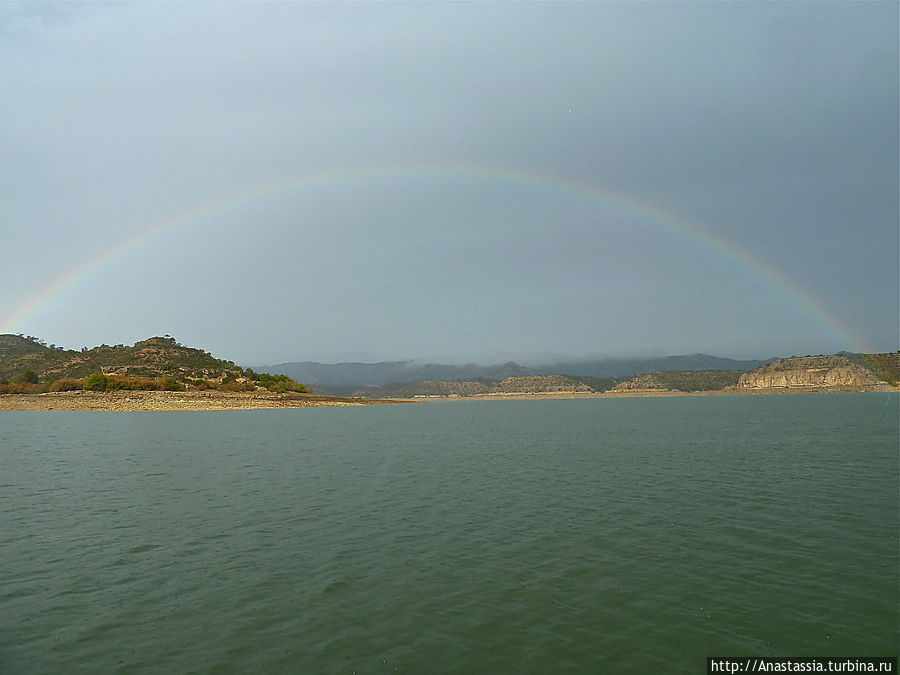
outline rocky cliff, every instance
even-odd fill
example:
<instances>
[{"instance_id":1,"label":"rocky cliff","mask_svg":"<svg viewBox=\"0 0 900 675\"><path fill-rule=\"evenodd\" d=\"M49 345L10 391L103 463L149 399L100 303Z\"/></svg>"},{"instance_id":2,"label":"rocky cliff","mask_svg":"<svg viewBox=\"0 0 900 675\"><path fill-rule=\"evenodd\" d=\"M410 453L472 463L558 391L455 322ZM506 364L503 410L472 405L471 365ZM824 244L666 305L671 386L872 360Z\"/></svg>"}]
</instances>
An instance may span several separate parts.
<instances>
[{"instance_id":1,"label":"rocky cliff","mask_svg":"<svg viewBox=\"0 0 900 675\"><path fill-rule=\"evenodd\" d=\"M794 357L777 360L770 364L741 375L737 385L738 389L761 389L782 388L787 389L810 388L868 388L885 383L878 378L867 368L847 356L841 355L819 356Z\"/></svg>"}]
</instances>

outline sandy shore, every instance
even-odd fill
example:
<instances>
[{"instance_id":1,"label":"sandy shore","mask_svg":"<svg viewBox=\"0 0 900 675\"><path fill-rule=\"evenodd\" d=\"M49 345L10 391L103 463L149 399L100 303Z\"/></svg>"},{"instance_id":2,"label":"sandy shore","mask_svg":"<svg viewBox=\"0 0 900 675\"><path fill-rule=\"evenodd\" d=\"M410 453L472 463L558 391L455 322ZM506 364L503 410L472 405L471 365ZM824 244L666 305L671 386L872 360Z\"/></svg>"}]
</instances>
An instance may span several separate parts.
<instances>
[{"instance_id":1,"label":"sandy shore","mask_svg":"<svg viewBox=\"0 0 900 675\"><path fill-rule=\"evenodd\" d=\"M280 394L269 392L225 392L209 390L176 392L162 391L126 391L104 392L74 391L39 394L0 394L0 411L56 410L75 411L116 411L232 410L332 406L353 406L405 402L401 400L375 400L296 394Z\"/></svg>"}]
</instances>

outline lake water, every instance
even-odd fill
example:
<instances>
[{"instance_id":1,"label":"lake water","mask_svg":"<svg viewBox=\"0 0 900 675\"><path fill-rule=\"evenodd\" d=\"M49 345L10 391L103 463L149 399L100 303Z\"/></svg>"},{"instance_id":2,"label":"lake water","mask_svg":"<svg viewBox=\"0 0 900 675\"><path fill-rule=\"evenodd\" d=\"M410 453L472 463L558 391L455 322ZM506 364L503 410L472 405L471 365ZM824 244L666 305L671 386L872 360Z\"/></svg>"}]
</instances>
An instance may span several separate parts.
<instances>
[{"instance_id":1,"label":"lake water","mask_svg":"<svg viewBox=\"0 0 900 675\"><path fill-rule=\"evenodd\" d=\"M705 672L707 655L897 655L900 638L900 438L900 402L896 393L646 399L509 401L255 411L156 413L3 413L0 423L0 673L232 673Z\"/></svg>"}]
</instances>

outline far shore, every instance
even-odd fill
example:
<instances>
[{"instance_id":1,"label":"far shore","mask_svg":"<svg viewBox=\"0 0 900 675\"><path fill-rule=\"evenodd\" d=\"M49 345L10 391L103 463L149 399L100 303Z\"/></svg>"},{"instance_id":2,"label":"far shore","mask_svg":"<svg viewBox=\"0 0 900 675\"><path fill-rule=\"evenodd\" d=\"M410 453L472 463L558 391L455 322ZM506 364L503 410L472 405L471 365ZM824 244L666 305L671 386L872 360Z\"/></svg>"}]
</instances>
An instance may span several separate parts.
<instances>
[{"instance_id":1,"label":"far shore","mask_svg":"<svg viewBox=\"0 0 900 675\"><path fill-rule=\"evenodd\" d=\"M750 389L729 388L717 390L693 391L689 392L674 390L649 390L607 391L602 393L586 392L548 392L479 394L468 396L416 396L413 401L460 401L483 400L521 400L641 398L687 397L708 396L743 396L789 394L836 393L900 392L900 386L877 385L869 387L805 387Z\"/></svg>"},{"instance_id":2,"label":"far shore","mask_svg":"<svg viewBox=\"0 0 900 675\"><path fill-rule=\"evenodd\" d=\"M412 398L394 398L372 399L293 393L276 393L265 391L248 392L196 391L119 391L107 392L73 391L37 394L0 394L0 411L37 411L41 410L131 412L138 411L182 411L249 410L284 408L356 406L451 401L653 398L711 396L745 396L783 394L900 392L900 386L880 385L871 387L812 387L749 389L732 388L720 390L686 392L670 390L647 390L609 391L602 393L572 392L546 392L483 394L468 396L419 396Z\"/></svg>"}]
</instances>

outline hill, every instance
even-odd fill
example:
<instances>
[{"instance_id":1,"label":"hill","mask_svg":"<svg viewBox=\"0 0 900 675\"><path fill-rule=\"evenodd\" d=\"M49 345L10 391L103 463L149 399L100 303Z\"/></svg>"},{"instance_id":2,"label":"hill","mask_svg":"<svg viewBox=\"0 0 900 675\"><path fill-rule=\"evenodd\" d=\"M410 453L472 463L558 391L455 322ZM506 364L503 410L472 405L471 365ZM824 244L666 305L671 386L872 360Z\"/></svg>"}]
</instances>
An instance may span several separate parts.
<instances>
[{"instance_id":1,"label":"hill","mask_svg":"<svg viewBox=\"0 0 900 675\"><path fill-rule=\"evenodd\" d=\"M584 360L544 364L538 369L543 374L555 372L583 376L624 378L642 374L657 372L682 371L748 371L764 365L774 359L758 360L739 360L698 353L690 355L680 355L634 359L618 359Z\"/></svg>"},{"instance_id":2,"label":"hill","mask_svg":"<svg viewBox=\"0 0 900 675\"><path fill-rule=\"evenodd\" d=\"M900 352L895 352L891 353L871 354L853 354L849 355L850 359L866 368L879 379L895 386L900 384Z\"/></svg>"},{"instance_id":3,"label":"hill","mask_svg":"<svg viewBox=\"0 0 900 675\"><path fill-rule=\"evenodd\" d=\"M80 351L68 350L49 345L36 338L4 334L0 336L0 378L13 380L27 370L35 372L40 381L84 377L93 373L115 374L124 376L156 378L169 376L211 379L243 376L243 369L231 362L219 359L202 350L181 345L172 337L153 337L136 343L132 346L118 345L104 345Z\"/></svg>"},{"instance_id":4,"label":"hill","mask_svg":"<svg viewBox=\"0 0 900 675\"><path fill-rule=\"evenodd\" d=\"M613 388L613 392L656 391L670 391L693 392L722 390L736 385L742 375L741 371L721 370L705 370L701 371L659 371L634 377L619 383Z\"/></svg>"},{"instance_id":5,"label":"hill","mask_svg":"<svg viewBox=\"0 0 900 675\"><path fill-rule=\"evenodd\" d=\"M777 360L754 371L742 374L738 383L739 389L787 389L840 388L862 389L883 384L896 385L900 376L900 353L881 354L848 354L793 357Z\"/></svg>"},{"instance_id":6,"label":"hill","mask_svg":"<svg viewBox=\"0 0 900 675\"><path fill-rule=\"evenodd\" d=\"M105 345L79 351L62 349L31 336L1 334L0 339L0 385L23 385L8 390L14 393L27 393L30 384L46 390L55 382L64 389L124 389L225 388L232 391L249 391L261 386L272 390L306 392L308 388L283 375L273 376L244 369L233 362L216 358L206 351L182 345L170 336L152 337L129 346L123 345Z\"/></svg>"}]
</instances>

